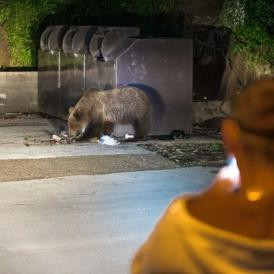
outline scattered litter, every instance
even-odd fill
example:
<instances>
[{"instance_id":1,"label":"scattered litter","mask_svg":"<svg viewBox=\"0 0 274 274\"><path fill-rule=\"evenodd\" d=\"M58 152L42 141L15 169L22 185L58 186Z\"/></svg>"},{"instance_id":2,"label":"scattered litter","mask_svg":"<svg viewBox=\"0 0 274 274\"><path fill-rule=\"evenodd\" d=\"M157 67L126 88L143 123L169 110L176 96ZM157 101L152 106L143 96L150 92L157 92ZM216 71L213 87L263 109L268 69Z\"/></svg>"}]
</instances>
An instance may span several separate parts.
<instances>
[{"instance_id":1,"label":"scattered litter","mask_svg":"<svg viewBox=\"0 0 274 274\"><path fill-rule=\"evenodd\" d=\"M125 139L133 139L135 136L132 134L125 134Z\"/></svg>"},{"instance_id":2,"label":"scattered litter","mask_svg":"<svg viewBox=\"0 0 274 274\"><path fill-rule=\"evenodd\" d=\"M103 135L99 140L98 143L104 145L114 146L120 144L119 142L112 137L111 137L107 135Z\"/></svg>"},{"instance_id":3,"label":"scattered litter","mask_svg":"<svg viewBox=\"0 0 274 274\"><path fill-rule=\"evenodd\" d=\"M61 131L60 136L66 138L68 138L68 135L66 131Z\"/></svg>"},{"instance_id":4,"label":"scattered litter","mask_svg":"<svg viewBox=\"0 0 274 274\"><path fill-rule=\"evenodd\" d=\"M98 143L99 141L99 139L97 137L93 137L88 140L90 143Z\"/></svg>"},{"instance_id":5,"label":"scattered litter","mask_svg":"<svg viewBox=\"0 0 274 274\"><path fill-rule=\"evenodd\" d=\"M52 136L52 140L58 142L60 142L62 138L54 134Z\"/></svg>"},{"instance_id":6,"label":"scattered litter","mask_svg":"<svg viewBox=\"0 0 274 274\"><path fill-rule=\"evenodd\" d=\"M69 137L66 131L62 131L59 135L53 134L50 140L51 143L56 144L69 144L73 142L75 142L75 140L74 139Z\"/></svg>"}]
</instances>

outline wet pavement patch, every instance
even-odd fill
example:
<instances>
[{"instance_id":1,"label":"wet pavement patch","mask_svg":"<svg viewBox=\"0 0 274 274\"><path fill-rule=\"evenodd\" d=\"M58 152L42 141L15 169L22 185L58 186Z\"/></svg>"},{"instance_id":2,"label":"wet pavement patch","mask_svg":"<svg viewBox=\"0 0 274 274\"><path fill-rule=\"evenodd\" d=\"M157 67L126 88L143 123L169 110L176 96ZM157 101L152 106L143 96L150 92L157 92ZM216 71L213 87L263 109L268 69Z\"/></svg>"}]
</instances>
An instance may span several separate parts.
<instances>
[{"instance_id":1,"label":"wet pavement patch","mask_svg":"<svg viewBox=\"0 0 274 274\"><path fill-rule=\"evenodd\" d=\"M139 155L101 155L70 157L49 158L37 159L26 159L4 160L0 160L1 169L0 182L24 180L48 178L77 175L85 175L102 174L122 172L126 172L146 170L157 170L178 168L178 165L156 154L143 154Z\"/></svg>"}]
</instances>

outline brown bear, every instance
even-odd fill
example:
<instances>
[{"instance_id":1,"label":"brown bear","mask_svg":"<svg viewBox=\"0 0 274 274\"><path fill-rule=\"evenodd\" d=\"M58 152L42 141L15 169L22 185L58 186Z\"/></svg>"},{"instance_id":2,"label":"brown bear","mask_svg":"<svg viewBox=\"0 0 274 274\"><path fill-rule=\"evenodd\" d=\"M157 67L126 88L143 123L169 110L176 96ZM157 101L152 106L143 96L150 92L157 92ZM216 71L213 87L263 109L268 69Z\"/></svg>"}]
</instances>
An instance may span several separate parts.
<instances>
[{"instance_id":1,"label":"brown bear","mask_svg":"<svg viewBox=\"0 0 274 274\"><path fill-rule=\"evenodd\" d=\"M68 133L71 138L80 137L84 135L88 128L92 130L97 128L97 138L102 134L106 134L110 135L113 133L115 124L131 124L135 131L136 138L142 138L146 136L150 130L151 118L151 112L152 110L150 101L145 92L138 88L131 86L124 86L126 87L114 88L115 89L101 91L93 88L87 90L75 106L69 109L68 126Z\"/></svg>"}]
</instances>

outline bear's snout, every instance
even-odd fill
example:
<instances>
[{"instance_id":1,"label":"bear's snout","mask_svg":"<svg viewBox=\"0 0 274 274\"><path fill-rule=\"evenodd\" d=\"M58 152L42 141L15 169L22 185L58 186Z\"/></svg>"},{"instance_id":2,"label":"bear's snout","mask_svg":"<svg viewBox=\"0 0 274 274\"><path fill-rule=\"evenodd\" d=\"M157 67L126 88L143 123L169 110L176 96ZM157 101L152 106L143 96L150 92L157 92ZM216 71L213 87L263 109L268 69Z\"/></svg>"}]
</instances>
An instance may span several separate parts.
<instances>
[{"instance_id":1,"label":"bear's snout","mask_svg":"<svg viewBox=\"0 0 274 274\"><path fill-rule=\"evenodd\" d=\"M68 133L69 137L73 138L77 138L78 139L82 137L83 137L84 133L85 135L86 129L87 128L82 128L78 130L74 130L69 127L68 129Z\"/></svg>"}]
</instances>

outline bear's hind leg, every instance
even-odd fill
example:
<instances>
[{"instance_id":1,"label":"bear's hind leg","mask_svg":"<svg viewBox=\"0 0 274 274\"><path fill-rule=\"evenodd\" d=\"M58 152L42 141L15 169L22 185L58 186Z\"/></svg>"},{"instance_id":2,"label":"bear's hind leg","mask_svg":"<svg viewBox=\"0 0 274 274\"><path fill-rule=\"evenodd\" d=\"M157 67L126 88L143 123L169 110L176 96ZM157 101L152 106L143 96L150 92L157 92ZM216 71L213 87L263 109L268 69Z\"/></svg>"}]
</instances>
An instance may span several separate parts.
<instances>
[{"instance_id":1,"label":"bear's hind leg","mask_svg":"<svg viewBox=\"0 0 274 274\"><path fill-rule=\"evenodd\" d=\"M150 129L150 125L148 121L143 121L135 120L133 123L134 131L135 129L135 134L137 139L143 139L148 133Z\"/></svg>"}]
</instances>

